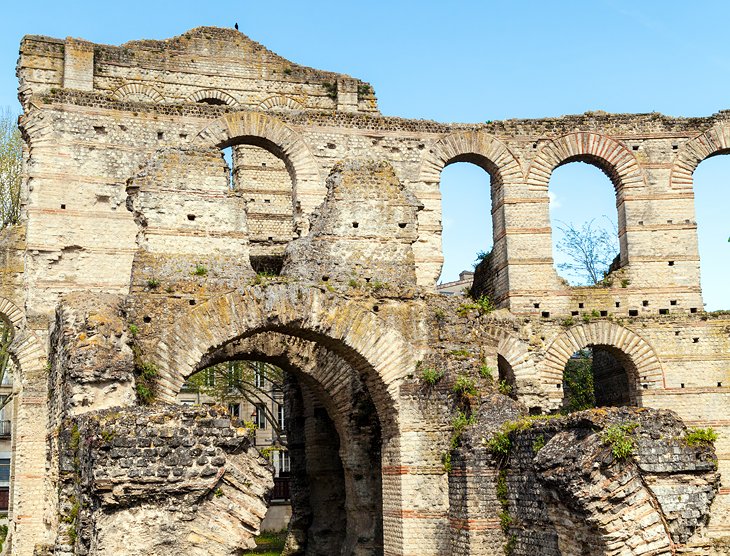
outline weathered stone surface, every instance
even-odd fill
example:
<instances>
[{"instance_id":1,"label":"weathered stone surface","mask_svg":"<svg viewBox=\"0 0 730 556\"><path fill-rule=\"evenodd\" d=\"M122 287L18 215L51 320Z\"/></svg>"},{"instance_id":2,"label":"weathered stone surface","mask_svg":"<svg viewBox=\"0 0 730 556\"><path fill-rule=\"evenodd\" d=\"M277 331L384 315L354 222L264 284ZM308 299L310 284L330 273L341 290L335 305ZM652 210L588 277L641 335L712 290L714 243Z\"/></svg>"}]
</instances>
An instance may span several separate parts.
<instances>
[{"instance_id":1,"label":"weathered stone surface","mask_svg":"<svg viewBox=\"0 0 730 556\"><path fill-rule=\"evenodd\" d=\"M63 549L64 539L73 546L73 553L95 555L118 553L134 555L167 555L180 553L198 555L232 555L255 545L253 538L266 511L266 496L273 485L271 465L251 446L249 431L232 427L224 412L213 409L162 406L148 409L139 408L113 409L90 413L67 422L68 463L62 462L64 489L60 506L69 509L60 517L67 535L60 535L56 553Z\"/></svg>"},{"instance_id":2,"label":"weathered stone surface","mask_svg":"<svg viewBox=\"0 0 730 556\"><path fill-rule=\"evenodd\" d=\"M183 467L165 459L208 438L161 426L153 442L137 419L123 424L118 445L101 454L97 441L74 448L72 425L92 430L105 411L146 417L183 410L136 406L134 366L148 369L157 403L172 401L187 377L211 363L232 358L261 358L285 363L301 386L298 459L301 503L291 532L299 551L380 555L496 554L508 543L516 553L543 555L580 552L723 554L730 528L730 441L727 315L702 312L691 175L700 161L730 146L730 112L699 118L596 113L536 120L451 124L379 116L372 88L355 79L290 63L232 30L199 28L167 41L137 41L118 47L32 36L23 39L18 66L21 127L27 146L23 224L2 237L6 264L0 310L16 328L11 353L17 363L10 529L6 550L14 555L83 553L95 546L120 554L136 549L119 543L140 527L147 551L233 550L255 528L257 512L247 514L239 534L237 506L223 509L208 491L217 479L225 501L248 491L233 484L244 453L225 451L237 433L221 422L210 442ZM548 208L550 175L557 166L575 160L595 164L609 176L615 189L621 234L620 261L601 288L570 288L559 280L553 268ZM603 361L598 382L614 393L603 401L672 410L689 426L716 428L718 469L712 469L713 450L689 450L676 440L683 425L667 412L628 413L621 418L638 419L636 458L609 462L595 430L605 426L598 413L537 424L517 434L505 474L482 442L508 419L557 411L564 402L563 371L572 354L588 345ZM477 281L496 307L432 293L442 265L439 174L448 163L471 161L490 174L495 246ZM500 530L502 478L515 522ZM610 531L626 515L650 533ZM73 492L93 501L71 520ZM231 146L233 181L219 150ZM284 276L254 275L254 270L278 271L285 257ZM77 520L79 537L73 550L67 534ZM172 526L183 549L166 547ZM537 460L532 448L541 433L546 444ZM497 381L511 391L512 401L497 393ZM475 422L453 437L472 414Z\"/></svg>"}]
</instances>

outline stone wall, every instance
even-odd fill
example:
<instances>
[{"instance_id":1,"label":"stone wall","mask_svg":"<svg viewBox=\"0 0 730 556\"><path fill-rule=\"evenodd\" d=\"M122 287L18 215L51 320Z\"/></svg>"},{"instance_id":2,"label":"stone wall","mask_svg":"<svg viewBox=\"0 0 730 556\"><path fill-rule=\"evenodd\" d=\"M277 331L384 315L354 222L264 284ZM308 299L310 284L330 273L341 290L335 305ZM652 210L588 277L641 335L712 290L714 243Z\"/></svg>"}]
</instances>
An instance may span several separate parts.
<instances>
[{"instance_id":1,"label":"stone wall","mask_svg":"<svg viewBox=\"0 0 730 556\"><path fill-rule=\"evenodd\" d=\"M186 378L207 365L235 358L272 360L293 374L300 386L300 504L291 538L293 550L396 555L493 554L507 542L516 551L550 554L599 547L602 552L649 549L654 537L627 535L609 546L605 527L625 506L610 486L626 477L637 498L627 511L648 512L660 554L673 542L676 551L722 554L730 529L730 422L726 419L730 319L702 311L691 173L700 161L730 146L729 112L701 118L595 113L538 120L453 124L379 116L371 87L357 79L291 64L233 30L200 28L168 41L136 41L118 47L40 37L23 39L18 66L21 126L27 145L23 224L4 233L3 311L16 329L11 352L17 363L10 553L117 551L118 534L134 523L146 531L144 550L163 552L164 523L178 531L174 552L223 551L248 544L267 481L257 479L255 492L234 484L244 468L266 475L243 435L214 415L168 407ZM619 216L620 264L599 288L569 288L553 269L547 190L552 169L572 160L601 167L614 185ZM434 295L441 266L440 170L454 161L475 163L491 176L494 249L476 281L492 302ZM481 441L514 416L558 412L563 402L563 370L570 355L586 347L612 354L627 379L623 398L640 408L620 417L596 413L541 423L514 433L514 449L505 470ZM182 459L197 447L226 463L183 466L200 472L177 495L174 511L153 495L137 473L155 469L150 484L174 491L176 465L164 463L180 447ZM625 462L608 462L599 432L615 417L639 421L637 457ZM712 452L682 446L682 424L715 428L719 478L705 466ZM205 515L220 521L225 538L207 546L196 528ZM282 276L262 273L256 257L283 258ZM216 502L245 498L252 511L244 517ZM501 532L501 500L519 520ZM337 489L311 489L326 474L338 475ZM602 472L608 489L599 501L590 492ZM321 506L336 504L345 515L328 521ZM147 438L157 438L163 452L145 452ZM537 458L529 452L541 433L546 441ZM228 168L219 149L233 148L233 168ZM667 502L679 494L674 480L683 481L681 506ZM521 504L538 497L547 512ZM74 514L73 497L90 501ZM671 452L672 464L648 459ZM576 476L574 462L595 474Z\"/></svg>"}]
</instances>

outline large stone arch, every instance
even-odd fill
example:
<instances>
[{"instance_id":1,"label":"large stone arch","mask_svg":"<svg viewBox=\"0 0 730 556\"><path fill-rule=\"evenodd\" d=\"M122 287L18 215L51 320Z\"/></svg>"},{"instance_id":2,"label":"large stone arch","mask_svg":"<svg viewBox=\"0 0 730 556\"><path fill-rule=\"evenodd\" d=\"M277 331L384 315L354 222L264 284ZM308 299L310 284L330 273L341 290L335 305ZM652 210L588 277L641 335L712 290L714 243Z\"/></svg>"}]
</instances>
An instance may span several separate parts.
<instances>
[{"instance_id":1,"label":"large stone arch","mask_svg":"<svg viewBox=\"0 0 730 556\"><path fill-rule=\"evenodd\" d=\"M15 367L16 374L13 378L13 429L11 439L12 460L10 486L8 543L20 556L33 555L35 545L43 541L46 531L44 519L47 507L45 494L47 486L46 467L46 441L48 414L48 392L46 365L46 354L43 344L35 334L26 327L25 316L21 309L7 299L0 297L0 314L5 316L14 329L14 336L9 348Z\"/></svg>"},{"instance_id":2,"label":"large stone arch","mask_svg":"<svg viewBox=\"0 0 730 556\"><path fill-rule=\"evenodd\" d=\"M691 190L693 183L693 174L699 164L708 157L730 151L730 125L717 125L687 141L680 149L673 164L670 180L671 188L680 190L684 189Z\"/></svg>"},{"instance_id":3,"label":"large stone arch","mask_svg":"<svg viewBox=\"0 0 730 556\"><path fill-rule=\"evenodd\" d=\"M607 175L614 185L617 196L617 204L622 201L625 189L644 187L645 181L643 173L634 155L625 145L605 135L592 132L574 132L555 138L543 146L530 166L527 177L527 183L530 190L547 192L550 177L555 168L574 161L582 161L595 165Z\"/></svg>"},{"instance_id":4,"label":"large stone arch","mask_svg":"<svg viewBox=\"0 0 730 556\"><path fill-rule=\"evenodd\" d=\"M158 368L158 396L161 401L171 401L187 376L203 367L206 355L233 341L248 338L263 332L274 331L311 340L338 354L359 373L368 388L382 425L382 464L383 522L385 554L409 554L409 540L418 536L428 540L428 546L434 546L434 550L423 554L438 554L442 535L438 532L447 526L448 497L443 487L446 476L438 454L423 437L424 417L417 411L401 412L400 386L405 378L414 372L417 355L401 335L373 312L371 303L343 298L315 287L298 284L281 284L264 287L252 287L226 293L196 305L178 319L144 356ZM425 494L420 497L407 496L415 488Z\"/></svg>"},{"instance_id":5,"label":"large stone arch","mask_svg":"<svg viewBox=\"0 0 730 556\"><path fill-rule=\"evenodd\" d=\"M608 321L599 321L571 327L560 334L550 343L541 366L540 378L551 400L562 399L563 392L554 386L562 383L564 368L570 357L579 350L591 346L604 346L610 348L623 355L624 362L631 368L625 369L639 397L642 390L660 389L665 387L662 365L653 348L646 340L630 329Z\"/></svg>"},{"instance_id":6,"label":"large stone arch","mask_svg":"<svg viewBox=\"0 0 730 556\"><path fill-rule=\"evenodd\" d=\"M309 215L324 199L326 192L326 186L320 175L316 160L300 135L278 118L259 112L237 112L222 116L199 132L195 140L199 144L214 146L222 148L239 143L245 143L263 147L269 150L273 149L275 154L284 159L292 174L294 201L304 215Z\"/></svg>"},{"instance_id":7,"label":"large stone arch","mask_svg":"<svg viewBox=\"0 0 730 556\"><path fill-rule=\"evenodd\" d=\"M290 97L282 95L275 95L267 98L259 104L258 109L264 111L268 110L269 111L287 110L300 111L306 109L300 102Z\"/></svg>"},{"instance_id":8,"label":"large stone arch","mask_svg":"<svg viewBox=\"0 0 730 556\"><path fill-rule=\"evenodd\" d=\"M518 161L508 147L497 138L479 130L459 131L444 136L431 147L420 168L419 180L431 189L439 185L442 171L447 165L458 162L470 162L484 169L491 176L491 207L484 207L493 214L493 262L495 268L505 269L508 257L505 229L504 201L507 184L519 184L524 182L524 176ZM438 279L443 261L440 246L440 234L434 234L433 229L440 230L440 225L435 221L441 218L440 197L423 199L426 210L419 212L419 228L421 237L415 245L417 266L429 267L433 265L433 283ZM433 257L433 250L438 250L439 258ZM496 292L496 297L500 298L505 292ZM498 282L506 284L508 280L502 280ZM425 272L419 271L419 276Z\"/></svg>"}]
</instances>

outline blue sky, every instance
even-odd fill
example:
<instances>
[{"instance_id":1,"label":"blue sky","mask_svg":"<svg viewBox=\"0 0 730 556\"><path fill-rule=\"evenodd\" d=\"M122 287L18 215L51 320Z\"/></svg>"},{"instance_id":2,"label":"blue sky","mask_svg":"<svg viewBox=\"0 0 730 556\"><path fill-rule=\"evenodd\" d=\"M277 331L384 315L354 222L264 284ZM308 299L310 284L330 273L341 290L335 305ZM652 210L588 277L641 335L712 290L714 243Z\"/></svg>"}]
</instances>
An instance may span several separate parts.
<instances>
[{"instance_id":1,"label":"blue sky","mask_svg":"<svg viewBox=\"0 0 730 556\"><path fill-rule=\"evenodd\" d=\"M248 36L295 62L349 74L373 83L383 114L444 121L473 122L511 118L545 117L599 110L636 113L656 111L675 116L703 116L730 107L730 59L727 55L727 22L730 16L730 2L644 1L450 1L302 1L205 3L199 0L103 2L37 0L31 4L11 3L0 22L0 105L17 110L15 68L19 41L24 34L78 37L111 45L142 38L167 38L199 25L238 26ZM730 157L722 156L703 162L696 173L696 201L706 308L730 308L730 294L725 286L730 268L730 226L727 214L730 204ZM488 246L491 223L479 206L489 206L487 176L463 163L447 169L443 177L446 264L442 279L453 279L461 269L470 267L476 253ZM562 220L580 224L580 218L615 214L612 198L601 195L612 186L602 174L578 163L566 166L551 181L561 208L552 211ZM584 197L569 193L580 189L601 192L593 214L586 214ZM484 204L474 199L467 191L483 194Z\"/></svg>"}]
</instances>

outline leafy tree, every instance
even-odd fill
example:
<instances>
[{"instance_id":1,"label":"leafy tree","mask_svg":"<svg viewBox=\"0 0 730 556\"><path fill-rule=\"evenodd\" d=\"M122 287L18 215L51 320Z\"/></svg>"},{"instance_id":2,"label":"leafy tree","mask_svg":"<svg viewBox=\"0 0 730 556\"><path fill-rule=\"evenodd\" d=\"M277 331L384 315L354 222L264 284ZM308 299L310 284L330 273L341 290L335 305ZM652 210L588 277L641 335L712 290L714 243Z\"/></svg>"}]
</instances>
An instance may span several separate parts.
<instances>
[{"instance_id":1,"label":"leafy tree","mask_svg":"<svg viewBox=\"0 0 730 556\"><path fill-rule=\"evenodd\" d=\"M280 426L278 417L271 409L269 402L273 401L280 402L273 397L273 393L282 390L283 385L284 371L278 367L268 363L247 361L229 361L208 367L191 376L186 383L185 388L189 391L199 392L212 398L218 403L222 405L238 402L243 399L256 406L263 407L264 417L279 438L283 438L284 432Z\"/></svg>"},{"instance_id":2,"label":"leafy tree","mask_svg":"<svg viewBox=\"0 0 730 556\"><path fill-rule=\"evenodd\" d=\"M564 410L568 412L573 412L596 407L596 403L594 387L593 360L592 350L589 348L580 351L567 361L564 371L564 390L566 400Z\"/></svg>"},{"instance_id":3,"label":"leafy tree","mask_svg":"<svg viewBox=\"0 0 730 556\"><path fill-rule=\"evenodd\" d=\"M0 316L0 384L3 382L6 376L12 376L12 361L10 357L9 347L14 337L14 332L13 325L7 319ZM12 394L0 401L0 409L6 406L12 399Z\"/></svg>"},{"instance_id":4,"label":"leafy tree","mask_svg":"<svg viewBox=\"0 0 730 556\"><path fill-rule=\"evenodd\" d=\"M18 223L20 215L20 195L22 172L22 149L23 141L15 120L7 108L0 116L0 229Z\"/></svg>"},{"instance_id":5,"label":"leafy tree","mask_svg":"<svg viewBox=\"0 0 730 556\"><path fill-rule=\"evenodd\" d=\"M616 257L619 250L616 233L612 233L608 230L595 223L595 220L590 220L578 228L571 223L563 223L558 227L563 233L563 237L557 244L557 249L567 256L569 262L558 264L558 268L565 270L578 277L581 283L587 285L594 285L599 283L608 273L612 263Z\"/></svg>"}]
</instances>

